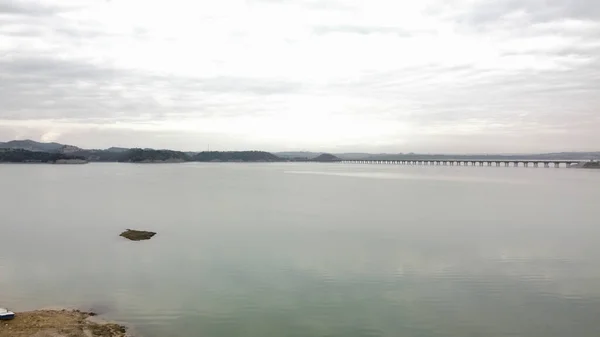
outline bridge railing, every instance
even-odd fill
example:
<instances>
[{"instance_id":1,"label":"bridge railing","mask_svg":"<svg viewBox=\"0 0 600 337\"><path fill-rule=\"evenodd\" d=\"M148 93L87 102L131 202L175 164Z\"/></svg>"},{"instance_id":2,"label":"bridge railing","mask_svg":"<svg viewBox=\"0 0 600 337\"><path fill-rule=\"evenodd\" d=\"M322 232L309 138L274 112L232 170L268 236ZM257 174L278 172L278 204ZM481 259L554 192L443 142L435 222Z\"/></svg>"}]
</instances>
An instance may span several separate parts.
<instances>
[{"instance_id":1,"label":"bridge railing","mask_svg":"<svg viewBox=\"0 0 600 337\"><path fill-rule=\"evenodd\" d=\"M500 159L396 159L392 160L378 159L366 159L362 160L358 159L354 159L350 160L342 160L338 162L343 163L368 164L385 164L408 165L422 165L465 166L495 166L530 167L528 166L537 167L543 166L546 167L559 167L562 165L568 167L574 164L579 164L585 162L580 160L546 160Z\"/></svg>"}]
</instances>

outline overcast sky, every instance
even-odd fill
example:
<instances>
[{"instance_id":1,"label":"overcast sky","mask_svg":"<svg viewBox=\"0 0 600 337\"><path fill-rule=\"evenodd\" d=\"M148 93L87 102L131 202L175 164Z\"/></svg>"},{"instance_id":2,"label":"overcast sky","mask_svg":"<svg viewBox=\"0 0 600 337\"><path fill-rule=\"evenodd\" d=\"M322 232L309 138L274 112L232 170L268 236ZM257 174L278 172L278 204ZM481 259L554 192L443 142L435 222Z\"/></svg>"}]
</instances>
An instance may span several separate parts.
<instances>
[{"instance_id":1,"label":"overcast sky","mask_svg":"<svg viewBox=\"0 0 600 337\"><path fill-rule=\"evenodd\" d=\"M91 148L115 146L144 146L185 150L236 149L452 153L537 152L569 150L600 150L600 0L311 0L175 0L163 1L119 0L0 0L0 141L28 138L44 141L55 141Z\"/></svg>"}]
</instances>

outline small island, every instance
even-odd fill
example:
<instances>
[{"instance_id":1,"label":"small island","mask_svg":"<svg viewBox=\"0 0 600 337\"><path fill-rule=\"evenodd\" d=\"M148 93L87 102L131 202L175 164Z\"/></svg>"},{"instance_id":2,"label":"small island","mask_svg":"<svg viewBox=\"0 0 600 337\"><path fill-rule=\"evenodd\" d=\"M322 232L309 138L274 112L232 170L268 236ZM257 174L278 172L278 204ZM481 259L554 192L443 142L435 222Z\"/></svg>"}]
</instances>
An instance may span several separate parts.
<instances>
[{"instance_id":1,"label":"small island","mask_svg":"<svg viewBox=\"0 0 600 337\"><path fill-rule=\"evenodd\" d=\"M127 229L127 230L121 233L120 236L128 239L132 241L137 241L148 240L150 239L158 233L148 231L144 231Z\"/></svg>"},{"instance_id":2,"label":"small island","mask_svg":"<svg viewBox=\"0 0 600 337\"><path fill-rule=\"evenodd\" d=\"M66 337L127 337L126 327L117 324L100 322L90 319L97 314L76 310L38 310L36 311L16 313L15 318L9 321L0 321L0 337L20 337L43 336Z\"/></svg>"}]
</instances>

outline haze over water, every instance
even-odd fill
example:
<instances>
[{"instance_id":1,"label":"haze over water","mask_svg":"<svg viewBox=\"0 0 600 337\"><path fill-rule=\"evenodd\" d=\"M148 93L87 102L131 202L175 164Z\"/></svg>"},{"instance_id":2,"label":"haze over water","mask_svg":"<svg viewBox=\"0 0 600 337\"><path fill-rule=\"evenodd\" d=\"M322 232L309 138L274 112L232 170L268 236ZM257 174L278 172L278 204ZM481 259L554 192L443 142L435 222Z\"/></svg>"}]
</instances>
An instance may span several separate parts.
<instances>
[{"instance_id":1,"label":"haze over water","mask_svg":"<svg viewBox=\"0 0 600 337\"><path fill-rule=\"evenodd\" d=\"M189 164L170 165L92 164L79 166L25 165L0 165L0 305L19 311L51 306L66 306L99 311L106 318L129 324L143 337L264 337L268 336L387 337L463 337L467 336L592 337L600 336L600 188L600 171L571 169L318 164ZM153 230L159 234L148 242L130 242L117 235L126 228Z\"/></svg>"}]
</instances>

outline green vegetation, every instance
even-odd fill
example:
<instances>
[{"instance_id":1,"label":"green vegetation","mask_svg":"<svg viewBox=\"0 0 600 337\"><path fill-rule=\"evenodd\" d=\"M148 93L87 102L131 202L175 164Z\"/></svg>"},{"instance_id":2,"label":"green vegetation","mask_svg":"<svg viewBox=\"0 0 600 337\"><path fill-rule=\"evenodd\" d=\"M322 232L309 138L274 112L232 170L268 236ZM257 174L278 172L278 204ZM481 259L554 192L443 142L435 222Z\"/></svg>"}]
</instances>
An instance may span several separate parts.
<instances>
[{"instance_id":1,"label":"green vegetation","mask_svg":"<svg viewBox=\"0 0 600 337\"><path fill-rule=\"evenodd\" d=\"M341 159L331 154L325 153L323 154L322 154L313 159L312 161L321 162L336 162L341 160Z\"/></svg>"},{"instance_id":2,"label":"green vegetation","mask_svg":"<svg viewBox=\"0 0 600 337\"><path fill-rule=\"evenodd\" d=\"M582 167L585 168L587 168L600 169L600 162L598 161L590 161L592 162L588 162L584 163Z\"/></svg>"},{"instance_id":3,"label":"green vegetation","mask_svg":"<svg viewBox=\"0 0 600 337\"><path fill-rule=\"evenodd\" d=\"M267 162L280 161L282 159L268 152L260 151L234 151L226 152L212 151L210 152L201 152L197 154L192 156L192 160L201 162L222 161L228 162L232 161L245 162Z\"/></svg>"},{"instance_id":4,"label":"green vegetation","mask_svg":"<svg viewBox=\"0 0 600 337\"><path fill-rule=\"evenodd\" d=\"M160 150L138 149L132 149L121 153L124 154L128 162L138 163L145 162L182 162L190 160L189 156L182 152L167 150Z\"/></svg>"},{"instance_id":5,"label":"green vegetation","mask_svg":"<svg viewBox=\"0 0 600 337\"><path fill-rule=\"evenodd\" d=\"M37 152L60 152L61 148L65 147L65 145L57 143L43 143L37 142L30 140L14 140L4 143L0 143L0 149L19 149Z\"/></svg>"},{"instance_id":6,"label":"green vegetation","mask_svg":"<svg viewBox=\"0 0 600 337\"><path fill-rule=\"evenodd\" d=\"M95 162L118 162L141 163L175 162L182 162L190 160L189 156L182 152L167 150L139 149L130 149L122 151L100 150L82 150L73 153L79 156L85 157L87 160Z\"/></svg>"},{"instance_id":7,"label":"green vegetation","mask_svg":"<svg viewBox=\"0 0 600 337\"><path fill-rule=\"evenodd\" d=\"M59 160L85 160L85 158L80 156L70 155L57 153L30 151L19 149L0 149L0 162L19 163L53 163Z\"/></svg>"},{"instance_id":8,"label":"green vegetation","mask_svg":"<svg viewBox=\"0 0 600 337\"><path fill-rule=\"evenodd\" d=\"M73 153L83 157L90 161L97 162L118 162L141 163L181 162L187 162L191 161L206 162L218 161L227 162L263 162L282 161L279 157L267 152L255 151L216 152L187 153L178 151L145 149L129 149L121 151L99 150L84 150Z\"/></svg>"}]
</instances>

